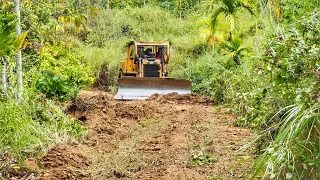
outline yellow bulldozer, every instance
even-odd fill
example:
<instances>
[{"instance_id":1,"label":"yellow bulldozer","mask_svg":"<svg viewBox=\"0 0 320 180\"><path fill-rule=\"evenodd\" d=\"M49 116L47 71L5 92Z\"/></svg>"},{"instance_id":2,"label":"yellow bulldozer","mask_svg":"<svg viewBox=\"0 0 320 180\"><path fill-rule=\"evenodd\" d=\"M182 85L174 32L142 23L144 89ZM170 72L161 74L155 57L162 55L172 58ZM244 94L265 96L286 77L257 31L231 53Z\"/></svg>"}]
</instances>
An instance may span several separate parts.
<instances>
[{"instance_id":1,"label":"yellow bulldozer","mask_svg":"<svg viewBox=\"0 0 320 180\"><path fill-rule=\"evenodd\" d=\"M169 74L167 68L169 61L170 55L169 42L140 42L132 41L127 44L127 54L125 59L120 62L119 76L118 81L118 91L114 99L123 100L144 100L153 94L166 94L170 93L175 92L179 94L186 94L191 93L191 82L187 80L182 79L170 78L168 76Z\"/></svg>"}]
</instances>

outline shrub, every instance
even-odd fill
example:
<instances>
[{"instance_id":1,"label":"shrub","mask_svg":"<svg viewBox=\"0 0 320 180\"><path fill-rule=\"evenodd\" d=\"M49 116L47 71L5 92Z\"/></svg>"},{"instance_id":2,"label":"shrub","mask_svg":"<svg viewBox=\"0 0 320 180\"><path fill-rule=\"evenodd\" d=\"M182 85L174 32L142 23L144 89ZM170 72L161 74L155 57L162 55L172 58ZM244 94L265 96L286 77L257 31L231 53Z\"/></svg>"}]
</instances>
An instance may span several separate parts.
<instances>
[{"instance_id":1,"label":"shrub","mask_svg":"<svg viewBox=\"0 0 320 180\"><path fill-rule=\"evenodd\" d=\"M85 64L81 63L79 59L77 59L75 55L68 51L67 47L59 46L53 46L47 45L44 50L45 51L41 59L40 71L42 71L40 75L38 75L35 85L37 91L45 94L47 98L53 98L55 97L59 100L63 101L72 99L78 92L81 88L87 85L91 85L93 82L93 78L89 77L88 73L89 69Z\"/></svg>"},{"instance_id":2,"label":"shrub","mask_svg":"<svg viewBox=\"0 0 320 180\"><path fill-rule=\"evenodd\" d=\"M47 98L51 99L55 97L59 100L61 101L65 100L69 100L76 96L76 95L80 89L76 83L71 81L70 84L62 75L51 72L53 71L44 70L38 80L36 82L36 89L40 92L45 94Z\"/></svg>"},{"instance_id":3,"label":"shrub","mask_svg":"<svg viewBox=\"0 0 320 180\"><path fill-rule=\"evenodd\" d=\"M257 112L257 118L261 115L269 118L260 122L260 126L263 130L259 139L264 141L263 153L255 162L252 177L266 176L264 178L293 179L315 179L319 177L320 158L320 140L319 93L320 89L319 76L320 65L318 60L319 46L319 30L320 22L319 20L320 14L316 11L307 15L295 23L289 25L281 32L281 36L273 33L267 48L265 60L266 64L266 72L269 77L269 83L266 87L266 91L263 91L263 95L258 99L254 99L254 102L260 104L254 109L261 110ZM280 104L280 106L275 106L275 103ZM274 111L279 111L275 115Z\"/></svg>"}]
</instances>

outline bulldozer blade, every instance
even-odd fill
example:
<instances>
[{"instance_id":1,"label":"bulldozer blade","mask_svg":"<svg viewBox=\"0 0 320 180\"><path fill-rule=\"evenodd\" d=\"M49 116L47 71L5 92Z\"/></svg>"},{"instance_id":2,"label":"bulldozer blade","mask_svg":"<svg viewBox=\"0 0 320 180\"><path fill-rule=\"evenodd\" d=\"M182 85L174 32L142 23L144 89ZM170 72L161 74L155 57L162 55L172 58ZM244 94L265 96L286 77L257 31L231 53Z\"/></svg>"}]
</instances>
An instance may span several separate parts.
<instances>
[{"instance_id":1,"label":"bulldozer blade","mask_svg":"<svg viewBox=\"0 0 320 180\"><path fill-rule=\"evenodd\" d=\"M187 94L191 93L191 81L186 80L182 79L168 78L148 78L128 77L124 77L119 79L118 80L118 91L114 98L118 100L144 100L151 96L153 94L167 94L175 92L179 94Z\"/></svg>"}]
</instances>

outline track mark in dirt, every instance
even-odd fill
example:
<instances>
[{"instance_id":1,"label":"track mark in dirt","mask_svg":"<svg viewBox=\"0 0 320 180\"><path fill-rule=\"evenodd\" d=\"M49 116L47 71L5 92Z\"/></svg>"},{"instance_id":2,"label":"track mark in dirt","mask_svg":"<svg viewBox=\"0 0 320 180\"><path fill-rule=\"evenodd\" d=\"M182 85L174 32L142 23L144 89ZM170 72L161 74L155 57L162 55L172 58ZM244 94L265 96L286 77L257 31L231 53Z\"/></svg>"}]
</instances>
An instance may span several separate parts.
<instances>
[{"instance_id":1,"label":"track mark in dirt","mask_svg":"<svg viewBox=\"0 0 320 180\"><path fill-rule=\"evenodd\" d=\"M248 172L251 162L244 161L244 157L252 156L247 152L235 152L246 143L251 135L251 130L234 127L235 117L231 114L215 110L210 99L199 95L188 95L182 96L177 94L161 95L154 95L145 101L114 101L111 95L101 91L83 91L75 101L71 103L68 109L70 116L77 118L90 130L86 139L81 143L69 145L59 145L55 147L40 161L43 166L40 175L42 179L161 179L205 179L209 178L228 179L241 179ZM216 161L197 166L192 164L194 152L200 152L205 155L214 155Z\"/></svg>"}]
</instances>

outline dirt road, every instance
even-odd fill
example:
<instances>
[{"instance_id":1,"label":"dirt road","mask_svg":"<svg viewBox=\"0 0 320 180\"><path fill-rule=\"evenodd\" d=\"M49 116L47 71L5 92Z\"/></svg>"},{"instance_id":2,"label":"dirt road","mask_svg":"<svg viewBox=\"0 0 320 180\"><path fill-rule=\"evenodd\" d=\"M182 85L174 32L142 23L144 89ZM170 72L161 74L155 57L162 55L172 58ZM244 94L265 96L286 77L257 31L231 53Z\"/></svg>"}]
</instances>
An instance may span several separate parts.
<instances>
[{"instance_id":1,"label":"dirt road","mask_svg":"<svg viewBox=\"0 0 320 180\"><path fill-rule=\"evenodd\" d=\"M235 117L227 112L227 110L211 106L211 102L206 98L196 95L181 96L171 95L164 97L155 95L146 101L114 101L111 95L101 91L83 91L68 109L70 115L81 120L88 129L88 135L83 142L56 146L44 157L40 160L43 167L39 179L164 179L237 179L242 179L248 171L250 164L247 160L251 155L245 152L235 152L247 142L251 134L250 130L234 127Z\"/></svg>"}]
</instances>

